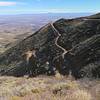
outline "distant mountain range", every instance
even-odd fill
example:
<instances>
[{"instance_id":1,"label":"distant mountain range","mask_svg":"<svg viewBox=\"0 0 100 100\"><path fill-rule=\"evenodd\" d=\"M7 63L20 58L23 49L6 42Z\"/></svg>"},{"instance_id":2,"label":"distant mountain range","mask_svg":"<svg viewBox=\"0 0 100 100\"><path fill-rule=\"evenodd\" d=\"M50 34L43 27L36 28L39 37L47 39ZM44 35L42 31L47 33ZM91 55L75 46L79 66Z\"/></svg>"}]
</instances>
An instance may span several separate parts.
<instances>
[{"instance_id":1,"label":"distant mountain range","mask_svg":"<svg viewBox=\"0 0 100 100\"><path fill-rule=\"evenodd\" d=\"M38 66L35 66L34 69L34 73L36 73L36 75L44 74L48 74L50 71L50 74L53 74L54 71L56 72L56 70L60 73L64 75L68 75L70 71L75 78L90 77L96 77L94 78L100 77L100 14L95 14L97 15L87 16L89 17L84 17L69 19L60 19L53 23L50 23L46 25L30 36L24 39L19 43L13 47L8 50L4 53L0 55L0 74L3 75L22 76L27 74L27 65L25 57L23 57L23 53L24 54L28 51L36 50L37 54L37 56ZM52 72L52 68L57 69Z\"/></svg>"}]
</instances>

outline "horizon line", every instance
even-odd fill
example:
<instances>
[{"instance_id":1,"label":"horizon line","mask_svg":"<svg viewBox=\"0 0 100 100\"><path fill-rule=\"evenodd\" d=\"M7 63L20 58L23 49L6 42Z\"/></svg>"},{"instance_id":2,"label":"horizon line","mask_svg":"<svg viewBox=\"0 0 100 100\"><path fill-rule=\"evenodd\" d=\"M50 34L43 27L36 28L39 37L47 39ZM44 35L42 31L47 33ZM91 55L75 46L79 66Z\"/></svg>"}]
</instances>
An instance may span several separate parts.
<instances>
[{"instance_id":1,"label":"horizon line","mask_svg":"<svg viewBox=\"0 0 100 100\"><path fill-rule=\"evenodd\" d=\"M40 12L38 13L21 13L9 14L0 14L1 15L26 15L39 14L68 14L66 13L71 14L93 14L100 13L100 12Z\"/></svg>"}]
</instances>

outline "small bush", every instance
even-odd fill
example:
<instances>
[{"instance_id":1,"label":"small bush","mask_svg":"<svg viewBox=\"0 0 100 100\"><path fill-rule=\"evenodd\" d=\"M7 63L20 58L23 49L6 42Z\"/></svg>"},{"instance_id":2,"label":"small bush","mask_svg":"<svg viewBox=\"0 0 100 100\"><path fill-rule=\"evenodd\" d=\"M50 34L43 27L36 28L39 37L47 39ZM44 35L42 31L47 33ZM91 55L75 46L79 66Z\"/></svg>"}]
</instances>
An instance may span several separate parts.
<instances>
[{"instance_id":1,"label":"small bush","mask_svg":"<svg viewBox=\"0 0 100 100\"><path fill-rule=\"evenodd\" d=\"M54 90L52 91L59 91L64 89L68 90L73 89L77 89L78 87L78 83L74 81L70 82L72 81L67 81L69 82L61 82L54 85L52 89Z\"/></svg>"},{"instance_id":2,"label":"small bush","mask_svg":"<svg viewBox=\"0 0 100 100\"><path fill-rule=\"evenodd\" d=\"M16 96L12 96L10 100L22 100L21 97Z\"/></svg>"},{"instance_id":3,"label":"small bush","mask_svg":"<svg viewBox=\"0 0 100 100\"><path fill-rule=\"evenodd\" d=\"M45 92L45 89L44 89L40 87L35 87L37 88L34 88L30 91L33 93L38 93Z\"/></svg>"},{"instance_id":4,"label":"small bush","mask_svg":"<svg viewBox=\"0 0 100 100\"><path fill-rule=\"evenodd\" d=\"M92 98L91 94L84 90L77 90L73 92L73 93L66 96L65 100L92 100Z\"/></svg>"}]
</instances>

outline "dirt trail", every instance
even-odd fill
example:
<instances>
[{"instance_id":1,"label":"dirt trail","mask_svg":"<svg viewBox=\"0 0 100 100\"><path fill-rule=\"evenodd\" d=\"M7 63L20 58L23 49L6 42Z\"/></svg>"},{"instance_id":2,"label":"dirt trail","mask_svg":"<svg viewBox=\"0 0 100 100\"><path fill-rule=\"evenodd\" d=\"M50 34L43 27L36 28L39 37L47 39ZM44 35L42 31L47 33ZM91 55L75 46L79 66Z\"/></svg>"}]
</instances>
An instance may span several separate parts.
<instances>
[{"instance_id":1,"label":"dirt trail","mask_svg":"<svg viewBox=\"0 0 100 100\"><path fill-rule=\"evenodd\" d=\"M69 50L67 50L58 44L58 41L61 35L58 30L57 30L53 24L54 23L50 23L52 27L56 32L58 35L56 38L55 42L56 46L63 50L62 56L64 59L65 54L69 52Z\"/></svg>"},{"instance_id":2,"label":"dirt trail","mask_svg":"<svg viewBox=\"0 0 100 100\"><path fill-rule=\"evenodd\" d=\"M65 54L67 54L68 52L72 55L75 55L72 53L68 51L71 51L71 49L69 50L67 50L60 45L59 46L58 41L61 36L60 32L56 29L52 22L50 23L52 27L58 35L56 38L55 42L56 46L63 50L62 56L64 60ZM98 21L96 20L100 21L100 19L94 19L90 18L90 19L85 18L82 20L86 21L84 20L91 20Z\"/></svg>"}]
</instances>

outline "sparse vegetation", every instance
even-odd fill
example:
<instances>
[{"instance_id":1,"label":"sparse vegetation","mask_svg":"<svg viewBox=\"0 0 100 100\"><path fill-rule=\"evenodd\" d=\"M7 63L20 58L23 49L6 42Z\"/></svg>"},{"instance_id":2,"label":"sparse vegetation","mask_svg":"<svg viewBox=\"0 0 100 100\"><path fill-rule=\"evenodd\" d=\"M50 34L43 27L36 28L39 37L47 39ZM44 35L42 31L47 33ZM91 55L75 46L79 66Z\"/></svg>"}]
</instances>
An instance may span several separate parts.
<instances>
[{"instance_id":1,"label":"sparse vegetation","mask_svg":"<svg viewBox=\"0 0 100 100\"><path fill-rule=\"evenodd\" d=\"M6 77L0 77L0 98L6 98L3 100L100 100L100 80L92 80L92 81L88 79L80 80L70 80L70 79L63 76L63 77L59 79L55 77L51 76L49 77L45 76L41 76L33 78L30 78L28 79L24 77L18 78L12 77L8 77L4 76ZM11 99L8 99L9 98Z\"/></svg>"}]
</instances>

